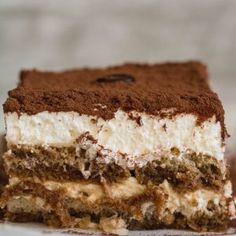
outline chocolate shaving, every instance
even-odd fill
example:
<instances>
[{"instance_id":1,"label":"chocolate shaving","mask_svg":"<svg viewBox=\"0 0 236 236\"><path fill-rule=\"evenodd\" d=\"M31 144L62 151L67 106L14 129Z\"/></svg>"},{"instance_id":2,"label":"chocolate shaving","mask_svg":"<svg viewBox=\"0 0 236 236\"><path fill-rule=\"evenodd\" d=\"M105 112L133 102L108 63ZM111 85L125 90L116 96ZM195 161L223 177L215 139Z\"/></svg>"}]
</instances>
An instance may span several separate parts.
<instances>
[{"instance_id":1,"label":"chocolate shaving","mask_svg":"<svg viewBox=\"0 0 236 236\"><path fill-rule=\"evenodd\" d=\"M112 74L110 75L109 75L97 78L96 81L96 82L101 83L111 83L119 81L128 82L134 82L135 80L133 76L126 74Z\"/></svg>"}]
</instances>

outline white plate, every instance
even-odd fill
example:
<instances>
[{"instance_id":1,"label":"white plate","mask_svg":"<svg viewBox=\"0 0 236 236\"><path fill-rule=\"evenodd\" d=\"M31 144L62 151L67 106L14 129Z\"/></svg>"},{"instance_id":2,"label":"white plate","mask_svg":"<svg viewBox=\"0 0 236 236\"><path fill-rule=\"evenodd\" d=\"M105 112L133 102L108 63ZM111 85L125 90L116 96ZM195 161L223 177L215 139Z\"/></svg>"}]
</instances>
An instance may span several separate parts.
<instances>
[{"instance_id":1,"label":"white plate","mask_svg":"<svg viewBox=\"0 0 236 236\"><path fill-rule=\"evenodd\" d=\"M23 235L26 236L63 236L67 235L96 236L104 235L104 234L97 232L89 231L74 229L63 230L59 229L52 229L40 224L33 224L18 223L20 224L14 223L2 223L4 224L0 224L0 235L9 236ZM208 233L198 233L190 231L178 230L161 230L139 231L130 231L129 235L132 236L203 236L220 235L218 236L229 235L236 235L236 233L235 229L231 228L226 232L224 233L214 233L216 232Z\"/></svg>"}]
</instances>

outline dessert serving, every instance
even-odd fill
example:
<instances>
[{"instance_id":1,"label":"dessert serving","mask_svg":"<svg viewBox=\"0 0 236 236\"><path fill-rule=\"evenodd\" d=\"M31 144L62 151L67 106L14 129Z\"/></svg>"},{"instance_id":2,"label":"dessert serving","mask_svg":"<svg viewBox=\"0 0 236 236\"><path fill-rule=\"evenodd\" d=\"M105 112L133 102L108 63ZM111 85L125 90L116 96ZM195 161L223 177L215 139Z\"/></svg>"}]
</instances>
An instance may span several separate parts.
<instances>
[{"instance_id":1,"label":"dessert serving","mask_svg":"<svg viewBox=\"0 0 236 236\"><path fill-rule=\"evenodd\" d=\"M46 72L35 70L21 71L19 87L9 92L9 96L4 105L6 128L7 151L4 155L4 166L10 180L1 197L0 204L6 219L12 221L31 221L42 222L56 227L96 229L115 234L127 234L127 230L170 228L190 229L198 231L214 231L226 229L230 218L234 216L235 211L231 193L231 187L224 155L227 133L224 122L224 110L218 97L209 87L206 67L201 62L191 61L186 63L140 64L127 64L98 69L87 68L60 72Z\"/></svg>"}]
</instances>

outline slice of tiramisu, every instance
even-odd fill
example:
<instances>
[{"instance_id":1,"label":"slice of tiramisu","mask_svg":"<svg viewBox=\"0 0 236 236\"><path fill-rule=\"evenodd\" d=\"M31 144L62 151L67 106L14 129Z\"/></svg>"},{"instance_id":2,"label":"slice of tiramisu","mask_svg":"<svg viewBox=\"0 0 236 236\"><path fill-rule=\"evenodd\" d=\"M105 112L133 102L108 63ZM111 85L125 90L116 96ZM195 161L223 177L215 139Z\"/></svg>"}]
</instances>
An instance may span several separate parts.
<instances>
[{"instance_id":1,"label":"slice of tiramisu","mask_svg":"<svg viewBox=\"0 0 236 236\"><path fill-rule=\"evenodd\" d=\"M184 63L168 63L151 65L143 64L128 64L101 69L81 69L62 72L21 71L18 88L9 92L9 97L4 105L8 151L4 154L4 162L9 181L1 198L1 206L5 211L6 219L14 221L41 221L57 227L76 227L98 229L111 233L126 234L128 229L188 228L199 231L218 230L226 228L229 218L234 215L234 207L231 196L231 186L224 157L226 132L224 121L224 111L217 95L209 88L206 67L199 62L192 61Z\"/></svg>"}]
</instances>

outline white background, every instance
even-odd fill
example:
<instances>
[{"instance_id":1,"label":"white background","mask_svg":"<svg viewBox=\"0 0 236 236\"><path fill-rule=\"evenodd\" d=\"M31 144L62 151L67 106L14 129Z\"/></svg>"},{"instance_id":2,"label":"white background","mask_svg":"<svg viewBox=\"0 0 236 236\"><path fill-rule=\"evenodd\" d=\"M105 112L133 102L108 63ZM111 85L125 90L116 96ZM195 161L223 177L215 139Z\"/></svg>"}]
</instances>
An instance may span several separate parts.
<instances>
[{"instance_id":1,"label":"white background","mask_svg":"<svg viewBox=\"0 0 236 236\"><path fill-rule=\"evenodd\" d=\"M234 133L233 129L236 109L236 78L236 0L230 0L42 0L38 1L32 0L0 0L0 102L3 103L6 97L7 91L16 85L18 73L21 68L60 69L83 66L96 66L113 64L128 61L153 62L193 59L201 59L209 65L212 85L223 101L227 114L227 122L230 132ZM3 116L1 111L0 116L0 129L3 130Z\"/></svg>"}]
</instances>

